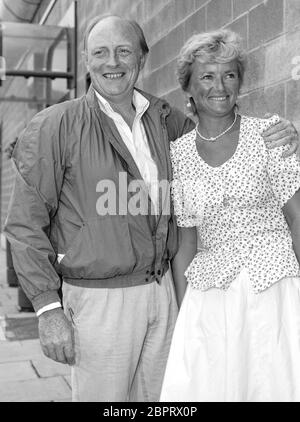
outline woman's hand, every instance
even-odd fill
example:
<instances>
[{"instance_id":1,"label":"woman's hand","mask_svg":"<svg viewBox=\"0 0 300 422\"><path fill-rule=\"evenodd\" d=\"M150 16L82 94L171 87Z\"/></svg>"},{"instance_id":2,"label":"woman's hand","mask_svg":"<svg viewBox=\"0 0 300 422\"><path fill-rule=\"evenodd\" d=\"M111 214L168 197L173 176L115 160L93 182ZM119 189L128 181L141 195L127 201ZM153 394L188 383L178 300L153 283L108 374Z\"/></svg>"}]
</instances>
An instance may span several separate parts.
<instances>
[{"instance_id":1,"label":"woman's hand","mask_svg":"<svg viewBox=\"0 0 300 422\"><path fill-rule=\"evenodd\" d=\"M286 157L300 151L300 145L298 133L294 125L290 121L280 117L279 122L273 125L267 130L262 133L262 136L264 139L268 148L272 149L284 145L289 144L289 149L283 153L283 156ZM265 117L268 118L272 116L269 112Z\"/></svg>"},{"instance_id":2,"label":"woman's hand","mask_svg":"<svg viewBox=\"0 0 300 422\"><path fill-rule=\"evenodd\" d=\"M196 227L185 228L180 226L178 229L178 242L179 244L177 252L171 263L172 271L178 307L180 307L184 296L187 285L187 281L184 275L187 268L193 259L197 251L197 234Z\"/></svg>"}]
</instances>

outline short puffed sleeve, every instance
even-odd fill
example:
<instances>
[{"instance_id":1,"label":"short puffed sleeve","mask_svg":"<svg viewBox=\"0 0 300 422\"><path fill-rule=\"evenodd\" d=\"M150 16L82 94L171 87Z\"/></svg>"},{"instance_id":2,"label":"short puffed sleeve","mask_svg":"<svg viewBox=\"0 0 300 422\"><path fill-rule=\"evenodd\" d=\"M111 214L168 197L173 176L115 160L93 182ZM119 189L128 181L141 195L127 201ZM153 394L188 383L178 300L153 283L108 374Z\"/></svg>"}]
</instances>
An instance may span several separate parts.
<instances>
[{"instance_id":1,"label":"short puffed sleeve","mask_svg":"<svg viewBox=\"0 0 300 422\"><path fill-rule=\"evenodd\" d=\"M174 207L174 211L177 219L177 225L180 227L193 227L197 225L197 220L196 216L192 214L191 207L191 199L192 191L188 181L183 173L184 167L184 153L179 142L180 139L170 143L170 154L172 165L172 170L173 174L171 186L171 191L172 199Z\"/></svg>"},{"instance_id":2,"label":"short puffed sleeve","mask_svg":"<svg viewBox=\"0 0 300 422\"><path fill-rule=\"evenodd\" d=\"M272 189L275 197L282 208L286 203L296 192L300 187L300 161L298 156L294 154L285 158L282 156L283 152L287 150L290 146L286 145L276 148L267 150L268 161L267 164L267 169ZM275 115L268 119L257 119L257 127L260 134L274 124L280 121L279 115Z\"/></svg>"},{"instance_id":3,"label":"short puffed sleeve","mask_svg":"<svg viewBox=\"0 0 300 422\"><path fill-rule=\"evenodd\" d=\"M289 199L293 197L296 192L300 187L300 161L298 156L294 154L285 158L281 155L289 146L283 146L268 151L268 172L273 192L281 207L285 205Z\"/></svg>"}]
</instances>

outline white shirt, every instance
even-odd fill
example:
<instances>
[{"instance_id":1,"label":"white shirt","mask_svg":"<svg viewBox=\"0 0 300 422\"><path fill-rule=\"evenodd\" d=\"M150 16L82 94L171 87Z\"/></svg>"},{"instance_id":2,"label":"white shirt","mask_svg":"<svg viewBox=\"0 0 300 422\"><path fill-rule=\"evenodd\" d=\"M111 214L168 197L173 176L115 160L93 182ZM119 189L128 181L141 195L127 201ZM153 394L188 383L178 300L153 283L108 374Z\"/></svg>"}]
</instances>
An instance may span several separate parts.
<instances>
[{"instance_id":1,"label":"white shirt","mask_svg":"<svg viewBox=\"0 0 300 422\"><path fill-rule=\"evenodd\" d=\"M157 166L151 155L147 137L142 120L143 115L149 106L149 101L141 94L138 91L134 90L133 95L133 101L136 111L136 115L133 124L132 131L121 115L113 110L109 102L105 99L96 91L95 92L99 102L100 109L109 117L113 120L119 132L121 137L132 156L147 186L155 210L157 210L158 194L158 173Z\"/></svg>"},{"instance_id":2,"label":"white shirt","mask_svg":"<svg viewBox=\"0 0 300 422\"><path fill-rule=\"evenodd\" d=\"M141 118L149 106L149 101L141 94L138 91L134 90L133 97L133 103L136 110L136 114L131 131L131 129L120 114L114 111L108 101L95 91L99 104L101 110L109 117L113 120L119 132L121 137L132 156L148 188L149 192L155 211L157 210L158 196L158 173L157 166L152 157L151 154L145 130ZM55 302L43 307L37 312L37 316L39 316L46 311L61 307L60 302ZM61 254L57 257L59 261L65 256Z\"/></svg>"}]
</instances>

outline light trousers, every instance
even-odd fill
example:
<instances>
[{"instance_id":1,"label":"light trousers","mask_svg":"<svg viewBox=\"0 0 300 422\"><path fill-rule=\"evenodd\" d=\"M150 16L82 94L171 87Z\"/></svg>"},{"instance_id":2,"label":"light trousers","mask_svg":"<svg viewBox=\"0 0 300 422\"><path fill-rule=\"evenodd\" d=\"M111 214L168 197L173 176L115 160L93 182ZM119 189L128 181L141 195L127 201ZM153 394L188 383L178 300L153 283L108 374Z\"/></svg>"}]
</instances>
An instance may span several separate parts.
<instances>
[{"instance_id":1,"label":"light trousers","mask_svg":"<svg viewBox=\"0 0 300 422\"><path fill-rule=\"evenodd\" d=\"M63 282L63 298L65 314L72 322L74 327L75 347L75 358L76 362L71 371L72 385L72 401L91 401L95 402L122 401L158 401L173 331L177 315L177 306L171 274L169 270L162 279L160 284L154 282L144 285L125 288L92 288L78 287Z\"/></svg>"}]
</instances>

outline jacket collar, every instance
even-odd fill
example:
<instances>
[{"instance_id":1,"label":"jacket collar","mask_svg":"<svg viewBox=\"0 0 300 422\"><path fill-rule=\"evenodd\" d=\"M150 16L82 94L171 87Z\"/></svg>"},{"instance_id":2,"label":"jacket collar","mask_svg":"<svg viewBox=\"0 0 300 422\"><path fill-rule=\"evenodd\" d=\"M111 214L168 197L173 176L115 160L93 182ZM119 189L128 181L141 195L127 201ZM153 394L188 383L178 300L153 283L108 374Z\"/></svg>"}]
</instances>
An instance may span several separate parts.
<instances>
[{"instance_id":1,"label":"jacket collar","mask_svg":"<svg viewBox=\"0 0 300 422\"><path fill-rule=\"evenodd\" d=\"M140 93L149 101L150 105L150 106L154 106L158 107L163 116L167 116L170 112L171 109L168 103L168 102L163 99L154 96L142 90L135 87L136 91ZM100 109L97 97L95 93L95 91L92 85L93 84L91 84L87 93L86 94L86 99L89 107L92 108L96 109Z\"/></svg>"}]
</instances>

